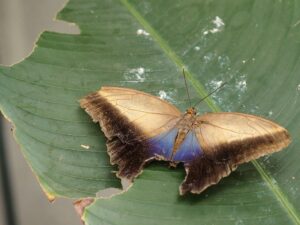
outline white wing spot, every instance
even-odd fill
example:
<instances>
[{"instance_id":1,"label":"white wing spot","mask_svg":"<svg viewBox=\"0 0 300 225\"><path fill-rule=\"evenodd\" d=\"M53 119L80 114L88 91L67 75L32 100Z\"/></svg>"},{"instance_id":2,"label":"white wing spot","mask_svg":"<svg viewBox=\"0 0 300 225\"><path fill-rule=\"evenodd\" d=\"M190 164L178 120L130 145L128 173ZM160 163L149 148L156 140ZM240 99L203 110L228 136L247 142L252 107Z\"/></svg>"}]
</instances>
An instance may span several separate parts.
<instances>
[{"instance_id":1,"label":"white wing spot","mask_svg":"<svg viewBox=\"0 0 300 225\"><path fill-rule=\"evenodd\" d=\"M199 46L195 46L194 48L197 52L198 50L199 52L200 48Z\"/></svg>"},{"instance_id":2,"label":"white wing spot","mask_svg":"<svg viewBox=\"0 0 300 225\"><path fill-rule=\"evenodd\" d=\"M298 84L297 89L299 92L300 90L300 84Z\"/></svg>"}]
</instances>

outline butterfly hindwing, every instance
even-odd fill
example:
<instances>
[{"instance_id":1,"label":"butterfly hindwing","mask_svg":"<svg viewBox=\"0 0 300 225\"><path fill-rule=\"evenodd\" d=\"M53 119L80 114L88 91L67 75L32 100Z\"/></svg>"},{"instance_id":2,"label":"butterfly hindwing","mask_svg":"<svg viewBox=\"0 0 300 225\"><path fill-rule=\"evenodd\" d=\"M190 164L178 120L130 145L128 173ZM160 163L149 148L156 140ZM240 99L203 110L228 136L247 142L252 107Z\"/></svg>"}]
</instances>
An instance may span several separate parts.
<instances>
[{"instance_id":1,"label":"butterfly hindwing","mask_svg":"<svg viewBox=\"0 0 300 225\"><path fill-rule=\"evenodd\" d=\"M154 157L160 158L163 159L168 160L170 159L172 154L172 150L174 146L175 139L178 133L178 128L174 128L170 130L162 133L148 140L149 146L149 151L151 152L150 154Z\"/></svg>"},{"instance_id":2,"label":"butterfly hindwing","mask_svg":"<svg viewBox=\"0 0 300 225\"><path fill-rule=\"evenodd\" d=\"M158 135L154 137L149 140L150 145L150 149L151 155L156 156L160 159L164 159L168 161L177 162L189 162L199 156L203 153L197 139L195 132L189 131L186 135L183 141L177 150L173 154L175 140L178 134L178 128L173 128L173 129Z\"/></svg>"}]
</instances>

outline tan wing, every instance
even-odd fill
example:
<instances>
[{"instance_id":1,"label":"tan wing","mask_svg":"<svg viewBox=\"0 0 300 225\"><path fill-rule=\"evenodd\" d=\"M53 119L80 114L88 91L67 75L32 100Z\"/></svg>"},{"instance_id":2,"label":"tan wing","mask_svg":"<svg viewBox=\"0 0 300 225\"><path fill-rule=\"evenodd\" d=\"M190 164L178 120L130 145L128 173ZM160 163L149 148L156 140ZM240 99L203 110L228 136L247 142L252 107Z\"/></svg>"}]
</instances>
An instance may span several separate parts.
<instances>
[{"instance_id":1,"label":"tan wing","mask_svg":"<svg viewBox=\"0 0 300 225\"><path fill-rule=\"evenodd\" d=\"M154 96L138 91L126 88L112 87L103 87L97 92L91 93L80 100L80 105L92 118L94 122L99 122L102 130L107 138L107 150L110 157L111 164L117 164L119 168L117 176L121 178L125 178L131 181L139 174L140 174L145 163L154 158L149 149L149 145L147 139L168 130L175 125L180 118L180 112L172 105Z\"/></svg>"},{"instance_id":2,"label":"tan wing","mask_svg":"<svg viewBox=\"0 0 300 225\"><path fill-rule=\"evenodd\" d=\"M131 89L115 87L102 87L98 94L103 97L118 110L119 110L122 115L128 118L129 122L133 123L141 129L149 137L151 137L170 129L170 125L171 126L175 125L174 118L176 121L181 114L179 110L174 106L167 102L159 98L143 92Z\"/></svg>"},{"instance_id":3,"label":"tan wing","mask_svg":"<svg viewBox=\"0 0 300 225\"><path fill-rule=\"evenodd\" d=\"M270 153L278 151L287 146L290 142L290 137L286 129L273 122L257 116L239 113L208 113L197 118L199 128L196 129L197 136L205 155L212 156L221 160L225 160L229 159L234 164L244 163Z\"/></svg>"},{"instance_id":4,"label":"tan wing","mask_svg":"<svg viewBox=\"0 0 300 225\"><path fill-rule=\"evenodd\" d=\"M219 182L224 177L228 176L232 171L236 169L239 164L253 160L270 153L278 151L287 146L290 142L290 137L286 129L268 120L256 116L239 113L209 113L198 117L195 131L204 154L193 161L189 163L185 164L187 174L184 181L181 185L179 193L184 194L188 192L196 193L200 193L210 186Z\"/></svg>"}]
</instances>

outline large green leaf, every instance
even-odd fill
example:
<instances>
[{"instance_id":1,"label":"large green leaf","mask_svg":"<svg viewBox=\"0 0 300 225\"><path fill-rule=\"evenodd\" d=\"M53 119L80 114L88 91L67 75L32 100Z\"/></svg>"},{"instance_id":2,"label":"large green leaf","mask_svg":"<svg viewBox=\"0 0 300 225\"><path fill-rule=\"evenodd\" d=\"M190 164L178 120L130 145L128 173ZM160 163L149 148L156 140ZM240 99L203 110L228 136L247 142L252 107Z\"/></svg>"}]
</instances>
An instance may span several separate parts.
<instances>
[{"instance_id":1,"label":"large green leaf","mask_svg":"<svg viewBox=\"0 0 300 225\"><path fill-rule=\"evenodd\" d=\"M271 118L289 129L294 141L287 150L242 166L229 177L200 195L178 197L178 187L184 176L183 168L169 170L165 164L156 164L148 167L128 192L108 199L100 199L85 210L84 219L89 224L116 224L145 225L161 223L168 224L300 224L300 182L298 157L300 125L300 105L299 101L300 83L299 69L300 7L298 1L236 0L219 1L215 0L156 1L120 0L71 0L58 17L79 24L81 35L70 35L46 32L41 35L34 53L24 61L10 68L0 67L0 103L2 112L16 125L15 134L25 156L44 189L50 196L79 197L95 196L96 192L107 187L119 187L119 182L112 172L115 168L111 167L106 153L105 140L99 129L79 107L78 99L103 85L119 85L139 89L165 98L183 110L188 106L181 71L183 66L187 67L194 102L224 81L228 81L227 87L199 106L199 112L224 110L248 112Z\"/></svg>"}]
</instances>

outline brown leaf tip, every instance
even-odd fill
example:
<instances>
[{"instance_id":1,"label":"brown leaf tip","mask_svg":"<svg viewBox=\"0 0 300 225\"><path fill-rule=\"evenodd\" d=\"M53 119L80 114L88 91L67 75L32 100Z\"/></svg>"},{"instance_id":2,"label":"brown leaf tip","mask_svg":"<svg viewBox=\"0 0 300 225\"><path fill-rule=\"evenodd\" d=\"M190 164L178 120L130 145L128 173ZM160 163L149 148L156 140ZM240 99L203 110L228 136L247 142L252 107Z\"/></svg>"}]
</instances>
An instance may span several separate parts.
<instances>
[{"instance_id":1,"label":"brown leaf tip","mask_svg":"<svg viewBox=\"0 0 300 225\"><path fill-rule=\"evenodd\" d=\"M76 201L73 203L75 210L80 217L83 224L84 224L84 220L83 222L82 218L85 208L92 204L94 201L94 199L92 198L84 198L86 199L81 199Z\"/></svg>"}]
</instances>

